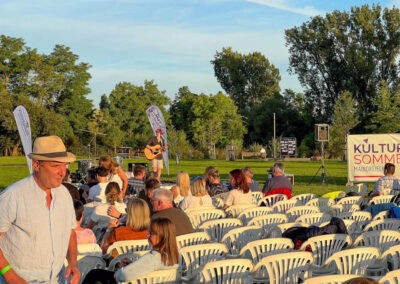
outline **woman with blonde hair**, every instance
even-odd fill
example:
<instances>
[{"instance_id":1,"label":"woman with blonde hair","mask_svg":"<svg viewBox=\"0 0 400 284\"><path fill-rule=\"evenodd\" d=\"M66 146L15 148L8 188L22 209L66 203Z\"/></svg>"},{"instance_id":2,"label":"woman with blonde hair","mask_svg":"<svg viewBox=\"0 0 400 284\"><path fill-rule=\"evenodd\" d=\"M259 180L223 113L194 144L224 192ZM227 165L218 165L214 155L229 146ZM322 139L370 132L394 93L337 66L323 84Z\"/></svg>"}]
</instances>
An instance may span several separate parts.
<instances>
[{"instance_id":1,"label":"woman with blonde hair","mask_svg":"<svg viewBox=\"0 0 400 284\"><path fill-rule=\"evenodd\" d=\"M186 196L190 195L190 179L189 174L185 171L180 171L177 176L176 183L176 185L172 186L171 189L172 192L174 197L174 202L177 206Z\"/></svg>"},{"instance_id":2,"label":"woman with blonde hair","mask_svg":"<svg viewBox=\"0 0 400 284\"><path fill-rule=\"evenodd\" d=\"M179 205L182 210L191 209L202 207L213 207L212 200L207 191L205 187L205 179L200 177L195 179L191 186L191 195L186 196Z\"/></svg>"},{"instance_id":3,"label":"woman with blonde hair","mask_svg":"<svg viewBox=\"0 0 400 284\"><path fill-rule=\"evenodd\" d=\"M100 157L99 162L99 166L107 169L109 174L108 177L108 181L111 182L117 182L121 189L122 195L122 197L124 197L128 186L128 179L125 173L122 168L110 155L108 155Z\"/></svg>"},{"instance_id":4,"label":"woman with blonde hair","mask_svg":"<svg viewBox=\"0 0 400 284\"><path fill-rule=\"evenodd\" d=\"M144 200L137 198L133 198L128 201L127 207L127 214L126 225L118 227L119 223L118 219L110 221L107 231L103 238L101 245L104 255L105 254L109 246L116 242L116 241L129 240L146 239L147 235L147 230L150 224L150 212L149 208L147 204Z\"/></svg>"},{"instance_id":5,"label":"woman with blonde hair","mask_svg":"<svg viewBox=\"0 0 400 284\"><path fill-rule=\"evenodd\" d=\"M121 193L118 183L115 182L111 182L107 184L105 191L106 199L107 204L101 204L95 207L94 211L90 217L90 221L87 227L94 230L99 228L106 228L111 220L116 218L111 217L106 213L110 205L115 207L121 214L126 212L126 205L122 201L120 197Z\"/></svg>"},{"instance_id":6,"label":"woman with blonde hair","mask_svg":"<svg viewBox=\"0 0 400 284\"><path fill-rule=\"evenodd\" d=\"M126 282L134 280L136 278L150 273L159 270L175 268L178 269L179 255L176 239L176 231L175 226L168 218L157 218L152 220L148 232L148 241L152 249L152 250L137 260L129 264L126 264L130 261L127 259L123 259L121 263L123 267L116 272L115 273L111 271L95 269L88 273L83 282L84 283L109 283Z\"/></svg>"}]
</instances>

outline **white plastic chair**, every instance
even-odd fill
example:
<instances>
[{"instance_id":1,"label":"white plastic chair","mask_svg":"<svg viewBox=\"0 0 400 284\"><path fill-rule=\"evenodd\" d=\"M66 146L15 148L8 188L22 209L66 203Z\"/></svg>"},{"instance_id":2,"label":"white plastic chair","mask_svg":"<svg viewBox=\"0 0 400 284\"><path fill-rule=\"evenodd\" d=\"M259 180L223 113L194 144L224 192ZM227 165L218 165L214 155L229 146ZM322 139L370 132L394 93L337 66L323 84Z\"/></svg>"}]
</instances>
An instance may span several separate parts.
<instances>
[{"instance_id":1,"label":"white plastic chair","mask_svg":"<svg viewBox=\"0 0 400 284\"><path fill-rule=\"evenodd\" d=\"M182 248L186 246L201 244L210 242L211 240L210 236L205 232L193 232L195 233L183 234L185 235L176 236L177 243L178 247L178 249Z\"/></svg>"},{"instance_id":2,"label":"white plastic chair","mask_svg":"<svg viewBox=\"0 0 400 284\"><path fill-rule=\"evenodd\" d=\"M150 247L147 239L143 239L141 240L127 240L114 242L110 247L108 247L106 255L110 256L112 255L114 250L116 251L119 256L119 254L128 253L133 253L137 252L143 254L150 250Z\"/></svg>"},{"instance_id":3,"label":"white plastic chair","mask_svg":"<svg viewBox=\"0 0 400 284\"><path fill-rule=\"evenodd\" d=\"M87 255L89 256L85 256L78 260L77 264L80 272L81 274L81 278L80 284L83 280L90 271L94 269L104 269L106 268L106 264L102 257L101 256L97 256Z\"/></svg>"},{"instance_id":4,"label":"white plastic chair","mask_svg":"<svg viewBox=\"0 0 400 284\"><path fill-rule=\"evenodd\" d=\"M253 207L246 209L239 214L237 218L241 220L243 224L247 224L249 221L255 217L272 213L272 208L268 207Z\"/></svg>"},{"instance_id":5,"label":"white plastic chair","mask_svg":"<svg viewBox=\"0 0 400 284\"><path fill-rule=\"evenodd\" d=\"M242 222L238 219L234 218L224 218L226 219L221 219L206 221L202 224L200 225L199 229L203 230L208 233L212 240L213 241L220 242L222 238L227 232L233 228L242 226Z\"/></svg>"},{"instance_id":6,"label":"white plastic chair","mask_svg":"<svg viewBox=\"0 0 400 284\"><path fill-rule=\"evenodd\" d=\"M271 232L274 228L274 226L288 222L288 217L284 214L269 214L267 215L263 215L255 217L249 221L248 226L257 225L255 226L260 226L263 228L264 232L264 237L265 237L269 236Z\"/></svg>"},{"instance_id":7,"label":"white plastic chair","mask_svg":"<svg viewBox=\"0 0 400 284\"><path fill-rule=\"evenodd\" d=\"M313 265L313 275L331 274L335 272L335 267L331 266L322 267L326 260L335 253L342 250L343 248L348 247L352 244L352 240L350 236L345 234L329 234L327 235L316 236L310 238L301 245L300 250L306 250L309 246L313 255L314 260Z\"/></svg>"},{"instance_id":8,"label":"white plastic chair","mask_svg":"<svg viewBox=\"0 0 400 284\"><path fill-rule=\"evenodd\" d=\"M354 278L361 277L353 274L341 275L336 274L334 275L319 276L306 279L303 283L304 284L340 284L344 283L344 282Z\"/></svg>"},{"instance_id":9,"label":"white plastic chair","mask_svg":"<svg viewBox=\"0 0 400 284\"><path fill-rule=\"evenodd\" d=\"M390 210L386 210L382 211L375 215L372 219L373 221L375 220L379 220L388 219L390 215Z\"/></svg>"},{"instance_id":10,"label":"white plastic chair","mask_svg":"<svg viewBox=\"0 0 400 284\"><path fill-rule=\"evenodd\" d=\"M121 261L122 259L126 258L133 262L140 258L143 255L136 253L124 253L122 254L121 254L111 260L107 267L107 270L114 271L115 271L120 267Z\"/></svg>"},{"instance_id":11,"label":"white plastic chair","mask_svg":"<svg viewBox=\"0 0 400 284\"><path fill-rule=\"evenodd\" d=\"M253 281L258 282L264 283L268 277L270 284L287 284L298 283L300 278L308 278L310 268L313 261L313 257L311 253L302 251L297 251L295 252L291 252L276 254L264 257L254 266L253 273ZM260 275L259 271L264 269L266 270L267 277L263 279L261 278L256 278Z\"/></svg>"},{"instance_id":12,"label":"white plastic chair","mask_svg":"<svg viewBox=\"0 0 400 284\"><path fill-rule=\"evenodd\" d=\"M267 239L263 239L250 242L245 245L241 250L239 254L239 258L240 257L252 258L251 259L254 265L258 263L262 258L269 255L287 252L294 249L294 245L292 240L288 238L269 238Z\"/></svg>"},{"instance_id":13,"label":"white plastic chair","mask_svg":"<svg viewBox=\"0 0 400 284\"><path fill-rule=\"evenodd\" d=\"M257 192L251 192L253 199L253 203L254 205L258 205L258 202L262 199L263 195L263 193L259 191Z\"/></svg>"},{"instance_id":14,"label":"white plastic chair","mask_svg":"<svg viewBox=\"0 0 400 284\"><path fill-rule=\"evenodd\" d=\"M168 269L155 271L148 274L129 281L127 282L119 282L119 284L157 284L161 283L174 284L178 282L179 280L179 271L176 267L172 269Z\"/></svg>"},{"instance_id":15,"label":"white plastic chair","mask_svg":"<svg viewBox=\"0 0 400 284\"><path fill-rule=\"evenodd\" d=\"M248 243L257 240L261 239L264 233L262 227L258 226L246 226L232 229L225 234L221 240L221 243L225 243L229 251L228 257L236 257L244 246Z\"/></svg>"},{"instance_id":16,"label":"white plastic chair","mask_svg":"<svg viewBox=\"0 0 400 284\"><path fill-rule=\"evenodd\" d=\"M184 282L188 282L199 279L195 279L198 274L206 263L215 261L223 259L228 252L228 248L224 244L218 243L210 243L206 244L195 245L184 247L179 251L182 257L181 261L182 275L181 280Z\"/></svg>"},{"instance_id":17,"label":"white plastic chair","mask_svg":"<svg viewBox=\"0 0 400 284\"><path fill-rule=\"evenodd\" d=\"M389 218L387 219L373 220L365 226L364 231L375 230L395 230L395 231L400 229L400 219Z\"/></svg>"},{"instance_id":18,"label":"white plastic chair","mask_svg":"<svg viewBox=\"0 0 400 284\"><path fill-rule=\"evenodd\" d=\"M270 195L262 197L258 202L258 206L262 206L263 205L268 207L272 207L275 204L281 201L287 200L287 196L283 194L272 194L274 195Z\"/></svg>"},{"instance_id":19,"label":"white plastic chair","mask_svg":"<svg viewBox=\"0 0 400 284\"><path fill-rule=\"evenodd\" d=\"M337 204L331 206L328 211L332 216L337 216L344 212L353 212L360 211L360 205L356 204Z\"/></svg>"},{"instance_id":20,"label":"white plastic chair","mask_svg":"<svg viewBox=\"0 0 400 284\"><path fill-rule=\"evenodd\" d=\"M354 242L354 247L361 246L375 247L379 249L381 253L393 246L400 245L400 232L391 230L378 230L376 231L367 231L361 234Z\"/></svg>"},{"instance_id":21,"label":"white plastic chair","mask_svg":"<svg viewBox=\"0 0 400 284\"><path fill-rule=\"evenodd\" d=\"M394 195L390 195L390 194L388 195L384 195L376 196L372 198L371 199L369 203L370 204L375 204L375 205L377 204L390 203L391 199L395 196Z\"/></svg>"},{"instance_id":22,"label":"white plastic chair","mask_svg":"<svg viewBox=\"0 0 400 284\"><path fill-rule=\"evenodd\" d=\"M223 199L214 196L213 198L212 196L212 203L215 207L219 209L223 208L224 204L224 203Z\"/></svg>"},{"instance_id":23,"label":"white plastic chair","mask_svg":"<svg viewBox=\"0 0 400 284\"><path fill-rule=\"evenodd\" d=\"M249 273L253 267L251 260L247 259L230 259L226 260L221 260L207 263L203 268L201 272L200 279L199 283L215 284L222 283L251 283L251 277L249 277Z\"/></svg>"},{"instance_id":24,"label":"white plastic chair","mask_svg":"<svg viewBox=\"0 0 400 284\"><path fill-rule=\"evenodd\" d=\"M342 198L335 204L354 204L361 205L363 201L363 196L349 196L347 197Z\"/></svg>"},{"instance_id":25,"label":"white plastic chair","mask_svg":"<svg viewBox=\"0 0 400 284\"><path fill-rule=\"evenodd\" d=\"M276 213L285 213L290 209L296 206L297 202L297 200L294 200L290 199L288 200L284 200L277 203L272 206L273 211Z\"/></svg>"},{"instance_id":26,"label":"white plastic chair","mask_svg":"<svg viewBox=\"0 0 400 284\"><path fill-rule=\"evenodd\" d=\"M356 211L354 212L344 212L340 213L337 217L341 219L349 219L353 220L357 222L357 229L356 233L360 234L364 228L366 224L372 220L372 217L370 212L362 211Z\"/></svg>"},{"instance_id":27,"label":"white plastic chair","mask_svg":"<svg viewBox=\"0 0 400 284\"><path fill-rule=\"evenodd\" d=\"M86 256L97 256L101 257L102 255L102 250L100 246L98 244L94 243L92 244L78 244L77 247L78 252L77 259L78 260Z\"/></svg>"},{"instance_id":28,"label":"white plastic chair","mask_svg":"<svg viewBox=\"0 0 400 284\"><path fill-rule=\"evenodd\" d=\"M289 222L293 222L299 217L306 214L316 213L320 213L322 211L317 207L313 206L309 206L305 205L306 206L297 206L289 209L286 213L289 219Z\"/></svg>"},{"instance_id":29,"label":"white plastic chair","mask_svg":"<svg viewBox=\"0 0 400 284\"><path fill-rule=\"evenodd\" d=\"M225 216L225 212L221 209L202 209L204 210L192 211L187 214L191 222L194 229L196 229L205 221L211 220L224 218Z\"/></svg>"},{"instance_id":30,"label":"white plastic chair","mask_svg":"<svg viewBox=\"0 0 400 284\"><path fill-rule=\"evenodd\" d=\"M381 259L387 263L389 264L388 267L389 270L395 270L400 269L400 245L395 245L397 246L393 246L385 251L381 256Z\"/></svg>"},{"instance_id":31,"label":"white plastic chair","mask_svg":"<svg viewBox=\"0 0 400 284\"><path fill-rule=\"evenodd\" d=\"M326 212L329 210L330 206L334 205L334 200L330 198L315 198L310 200L304 205L309 206L315 206L321 209L319 211Z\"/></svg>"},{"instance_id":32,"label":"white plastic chair","mask_svg":"<svg viewBox=\"0 0 400 284\"><path fill-rule=\"evenodd\" d=\"M231 217L236 218L238 217L240 213L247 209L255 207L257 205L251 204L243 204L241 205L233 205L228 207L225 211L226 215Z\"/></svg>"},{"instance_id":33,"label":"white plastic chair","mask_svg":"<svg viewBox=\"0 0 400 284\"><path fill-rule=\"evenodd\" d=\"M356 248L343 250L335 253L326 260L325 265L329 265L334 262L340 273L341 274L354 274L362 276L366 276L366 268L381 256L378 249L374 247L363 247L361 248Z\"/></svg>"},{"instance_id":34,"label":"white plastic chair","mask_svg":"<svg viewBox=\"0 0 400 284\"><path fill-rule=\"evenodd\" d=\"M400 282L400 269L399 269L386 273L386 275L382 277L379 281L380 284L399 284Z\"/></svg>"},{"instance_id":35,"label":"white plastic chair","mask_svg":"<svg viewBox=\"0 0 400 284\"><path fill-rule=\"evenodd\" d=\"M297 205L299 206L303 206L304 205L309 201L312 199L319 197L315 194L309 193L304 194L294 195L291 199L297 200L298 201Z\"/></svg>"},{"instance_id":36,"label":"white plastic chair","mask_svg":"<svg viewBox=\"0 0 400 284\"><path fill-rule=\"evenodd\" d=\"M320 212L321 213L311 213L302 215L298 217L295 221L295 222L300 223L305 223L310 225L314 225L318 226L321 223L330 221L332 217L329 214Z\"/></svg>"},{"instance_id":37,"label":"white plastic chair","mask_svg":"<svg viewBox=\"0 0 400 284\"><path fill-rule=\"evenodd\" d=\"M366 183L359 183L349 187L346 191L346 193L353 192L357 193L362 196L365 196L368 192L368 184Z\"/></svg>"}]
</instances>

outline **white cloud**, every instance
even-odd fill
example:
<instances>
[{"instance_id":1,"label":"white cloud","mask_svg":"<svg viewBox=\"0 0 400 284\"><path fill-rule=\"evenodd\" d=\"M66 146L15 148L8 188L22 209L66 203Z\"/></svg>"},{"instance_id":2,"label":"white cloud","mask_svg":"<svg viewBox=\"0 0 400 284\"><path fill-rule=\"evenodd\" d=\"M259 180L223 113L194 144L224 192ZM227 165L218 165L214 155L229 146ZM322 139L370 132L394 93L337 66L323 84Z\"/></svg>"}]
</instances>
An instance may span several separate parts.
<instances>
[{"instance_id":1,"label":"white cloud","mask_svg":"<svg viewBox=\"0 0 400 284\"><path fill-rule=\"evenodd\" d=\"M324 14L326 13L324 11L320 11L313 7L309 6L301 7L302 8L295 7L292 5L283 0L245 0L245 1L254 3L266 6L285 11L290 12L296 14L307 16L314 16Z\"/></svg>"}]
</instances>

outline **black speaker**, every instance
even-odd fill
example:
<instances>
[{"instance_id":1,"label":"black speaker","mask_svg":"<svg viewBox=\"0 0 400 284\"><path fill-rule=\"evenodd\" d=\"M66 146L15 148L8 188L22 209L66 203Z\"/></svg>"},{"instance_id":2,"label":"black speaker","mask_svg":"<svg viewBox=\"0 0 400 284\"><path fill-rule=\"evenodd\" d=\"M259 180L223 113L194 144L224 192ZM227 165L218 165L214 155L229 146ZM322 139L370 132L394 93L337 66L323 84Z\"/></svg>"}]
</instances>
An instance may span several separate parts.
<instances>
[{"instance_id":1,"label":"black speaker","mask_svg":"<svg viewBox=\"0 0 400 284\"><path fill-rule=\"evenodd\" d=\"M315 136L317 141L329 141L329 125L327 124L316 124L315 127Z\"/></svg>"}]
</instances>

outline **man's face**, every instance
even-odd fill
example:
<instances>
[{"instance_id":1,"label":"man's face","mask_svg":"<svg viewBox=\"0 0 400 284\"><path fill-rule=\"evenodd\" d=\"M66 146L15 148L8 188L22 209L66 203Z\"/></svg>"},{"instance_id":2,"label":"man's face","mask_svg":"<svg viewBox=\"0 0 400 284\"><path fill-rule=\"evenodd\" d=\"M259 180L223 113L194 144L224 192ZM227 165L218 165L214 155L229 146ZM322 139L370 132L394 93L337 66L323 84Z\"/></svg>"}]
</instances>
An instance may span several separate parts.
<instances>
[{"instance_id":1,"label":"man's face","mask_svg":"<svg viewBox=\"0 0 400 284\"><path fill-rule=\"evenodd\" d=\"M60 186L64 177L66 173L67 163L62 162L44 161L33 161L34 177L40 188L46 190Z\"/></svg>"}]
</instances>

